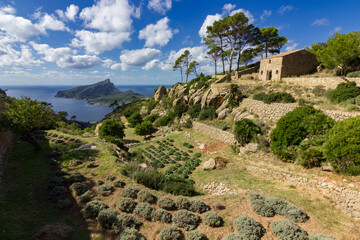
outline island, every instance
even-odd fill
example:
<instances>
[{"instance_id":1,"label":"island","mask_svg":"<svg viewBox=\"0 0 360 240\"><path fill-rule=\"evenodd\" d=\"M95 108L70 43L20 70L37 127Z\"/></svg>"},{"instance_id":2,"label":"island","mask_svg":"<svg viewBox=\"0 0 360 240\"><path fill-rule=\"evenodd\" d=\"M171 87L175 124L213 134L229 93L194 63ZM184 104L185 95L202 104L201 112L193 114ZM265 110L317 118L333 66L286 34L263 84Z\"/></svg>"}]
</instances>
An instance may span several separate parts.
<instances>
[{"instance_id":1,"label":"island","mask_svg":"<svg viewBox=\"0 0 360 240\"><path fill-rule=\"evenodd\" d=\"M76 87L71 89L58 91L55 97L61 97L66 98L86 100L89 104L106 105L110 105L116 101L118 105L121 105L129 103L139 99L145 98L147 97L143 95L130 90L123 92L116 88L114 84L109 79L105 80L94 84Z\"/></svg>"}]
</instances>

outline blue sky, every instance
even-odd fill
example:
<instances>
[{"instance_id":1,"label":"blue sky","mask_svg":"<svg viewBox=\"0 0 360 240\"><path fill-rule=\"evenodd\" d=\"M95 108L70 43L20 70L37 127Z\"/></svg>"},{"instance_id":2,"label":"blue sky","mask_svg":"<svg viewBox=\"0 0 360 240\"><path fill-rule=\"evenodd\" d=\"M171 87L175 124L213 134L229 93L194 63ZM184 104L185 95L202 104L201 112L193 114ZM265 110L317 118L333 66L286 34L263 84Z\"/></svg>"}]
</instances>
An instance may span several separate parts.
<instances>
[{"instance_id":1,"label":"blue sky","mask_svg":"<svg viewBox=\"0 0 360 240\"><path fill-rule=\"evenodd\" d=\"M206 57L206 47L201 41L207 25L227 15L242 11L256 27L276 26L281 34L289 39L288 43L282 48L282 52L303 48L314 42L323 42L336 32L345 33L359 30L360 14L359 16L360 2L356 0L276 1L265 1L255 0L251 1L195 0L99 0L95 1L83 0L74 1L54 0L14 0L12 1L0 1L0 85L78 85L92 83L109 78L117 85L147 85L172 84L180 81L180 74L171 70L175 60L186 48L190 50L193 59L200 63L199 71L212 75L214 68L211 60Z\"/></svg>"}]
</instances>

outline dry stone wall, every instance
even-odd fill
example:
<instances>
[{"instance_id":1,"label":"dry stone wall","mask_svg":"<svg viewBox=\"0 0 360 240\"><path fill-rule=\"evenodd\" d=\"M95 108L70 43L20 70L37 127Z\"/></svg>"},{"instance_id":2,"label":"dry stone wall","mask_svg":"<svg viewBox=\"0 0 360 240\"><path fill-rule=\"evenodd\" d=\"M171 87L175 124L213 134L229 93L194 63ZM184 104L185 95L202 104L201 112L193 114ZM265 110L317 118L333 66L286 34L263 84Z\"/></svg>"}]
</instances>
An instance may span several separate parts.
<instances>
[{"instance_id":1,"label":"dry stone wall","mask_svg":"<svg viewBox=\"0 0 360 240\"><path fill-rule=\"evenodd\" d=\"M215 127L211 126L201 123L195 121L194 120L192 129L195 131L212 138L229 144L236 144L236 140L233 134L229 132L223 131L222 130Z\"/></svg>"},{"instance_id":2,"label":"dry stone wall","mask_svg":"<svg viewBox=\"0 0 360 240\"><path fill-rule=\"evenodd\" d=\"M299 85L307 87L314 87L320 85L321 85L328 89L329 88L335 89L337 85L344 82L344 81L341 77L324 78L318 77L320 78L294 78L288 77L290 78L282 78L282 81L289 85L293 84L294 85ZM360 78L348 78L349 81L355 81L359 87L360 85Z\"/></svg>"}]
</instances>

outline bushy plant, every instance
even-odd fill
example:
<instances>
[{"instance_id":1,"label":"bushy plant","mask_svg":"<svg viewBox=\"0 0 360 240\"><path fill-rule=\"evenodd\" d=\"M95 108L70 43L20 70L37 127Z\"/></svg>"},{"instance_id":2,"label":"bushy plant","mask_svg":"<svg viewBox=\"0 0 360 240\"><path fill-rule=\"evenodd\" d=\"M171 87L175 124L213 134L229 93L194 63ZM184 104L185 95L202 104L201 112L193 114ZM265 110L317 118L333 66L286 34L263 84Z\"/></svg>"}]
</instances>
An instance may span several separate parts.
<instances>
[{"instance_id":1,"label":"bushy plant","mask_svg":"<svg viewBox=\"0 0 360 240\"><path fill-rule=\"evenodd\" d=\"M74 182L76 183L73 183L70 187L71 190L75 192L74 193L78 196L79 196L85 193L88 189L86 185L82 183L78 182Z\"/></svg>"},{"instance_id":2,"label":"bushy plant","mask_svg":"<svg viewBox=\"0 0 360 240\"><path fill-rule=\"evenodd\" d=\"M150 135L155 132L155 128L154 128L152 123L149 121L144 121L135 126L135 134L142 136L145 136Z\"/></svg>"},{"instance_id":3,"label":"bushy plant","mask_svg":"<svg viewBox=\"0 0 360 240\"><path fill-rule=\"evenodd\" d=\"M190 205L190 200L186 199L188 198L182 197L177 197L175 201L175 206L176 204L177 209L183 209L187 210L189 209L191 204Z\"/></svg>"},{"instance_id":4,"label":"bushy plant","mask_svg":"<svg viewBox=\"0 0 360 240\"><path fill-rule=\"evenodd\" d=\"M161 198L157 201L157 205L161 208L168 210L175 210L176 208L175 201L172 199L167 197L163 197Z\"/></svg>"},{"instance_id":5,"label":"bushy plant","mask_svg":"<svg viewBox=\"0 0 360 240\"><path fill-rule=\"evenodd\" d=\"M181 103L179 104L177 104L174 109L175 116L178 118L181 118L182 114L186 112L187 110L187 106L185 104Z\"/></svg>"},{"instance_id":6,"label":"bushy plant","mask_svg":"<svg viewBox=\"0 0 360 240\"><path fill-rule=\"evenodd\" d=\"M292 205L288 205L283 211L282 215L283 215L288 218L294 222L306 222L309 218L307 214L300 208Z\"/></svg>"},{"instance_id":7,"label":"bushy plant","mask_svg":"<svg viewBox=\"0 0 360 240\"><path fill-rule=\"evenodd\" d=\"M181 231L175 226L166 226L160 231L159 235L159 239L162 240L179 240L183 238L183 235Z\"/></svg>"},{"instance_id":8,"label":"bushy plant","mask_svg":"<svg viewBox=\"0 0 360 240\"><path fill-rule=\"evenodd\" d=\"M84 182L86 179L81 173L77 172L72 174L71 174L68 179L68 182L71 184L75 182Z\"/></svg>"},{"instance_id":9,"label":"bushy plant","mask_svg":"<svg viewBox=\"0 0 360 240\"><path fill-rule=\"evenodd\" d=\"M102 196L108 196L112 194L114 190L114 189L111 185L105 184L103 185L102 185L96 189L96 193Z\"/></svg>"},{"instance_id":10,"label":"bushy plant","mask_svg":"<svg viewBox=\"0 0 360 240\"><path fill-rule=\"evenodd\" d=\"M210 212L206 212L204 216L204 223L209 226L212 227L221 227L223 224L223 219L219 216L218 216L216 212L212 212L208 211Z\"/></svg>"},{"instance_id":11,"label":"bushy plant","mask_svg":"<svg viewBox=\"0 0 360 240\"><path fill-rule=\"evenodd\" d=\"M258 214L264 217L271 217L275 216L275 212L273 208L265 201L265 198L258 194L250 194L249 197L251 204L253 210Z\"/></svg>"},{"instance_id":12,"label":"bushy plant","mask_svg":"<svg viewBox=\"0 0 360 240\"><path fill-rule=\"evenodd\" d=\"M345 173L353 175L357 175L360 174L360 116L352 118L349 118L343 121L339 121L335 123L334 127L329 131L327 139L324 146L324 153L326 158L331 164L336 172Z\"/></svg>"},{"instance_id":13,"label":"bushy plant","mask_svg":"<svg viewBox=\"0 0 360 240\"><path fill-rule=\"evenodd\" d=\"M194 183L189 181L187 181L183 178L182 177L170 176L165 182L163 186L163 191L170 194L174 195L193 196L197 194L196 189L195 191Z\"/></svg>"},{"instance_id":14,"label":"bushy plant","mask_svg":"<svg viewBox=\"0 0 360 240\"><path fill-rule=\"evenodd\" d=\"M331 129L334 123L334 120L327 116L319 110L314 109L312 106L302 106L304 107L299 107L294 110L289 112L278 121L276 128L272 131L270 136L271 140L270 146L272 151L281 159L285 161L293 161L295 157L294 151L294 147L300 144L303 139L317 135L325 135L329 129Z\"/></svg>"},{"instance_id":15,"label":"bushy plant","mask_svg":"<svg viewBox=\"0 0 360 240\"><path fill-rule=\"evenodd\" d=\"M46 188L47 190L51 190L57 186L65 186L67 181L64 177L52 177L52 178L48 180L46 184Z\"/></svg>"},{"instance_id":16,"label":"bushy plant","mask_svg":"<svg viewBox=\"0 0 360 240\"><path fill-rule=\"evenodd\" d=\"M346 76L346 77L351 78L360 78L360 71L355 71L353 72L349 72Z\"/></svg>"},{"instance_id":17,"label":"bushy plant","mask_svg":"<svg viewBox=\"0 0 360 240\"><path fill-rule=\"evenodd\" d=\"M155 123L155 120L159 117L159 113L154 113L156 114L152 114L148 116L145 118L144 117L144 121L149 121L153 123L154 121Z\"/></svg>"},{"instance_id":18,"label":"bushy plant","mask_svg":"<svg viewBox=\"0 0 360 240\"><path fill-rule=\"evenodd\" d=\"M122 196L125 197L136 199L137 197L137 195L140 190L141 189L139 189L135 187L128 187L124 188L124 189L122 193Z\"/></svg>"},{"instance_id":19,"label":"bushy plant","mask_svg":"<svg viewBox=\"0 0 360 240\"><path fill-rule=\"evenodd\" d=\"M201 120L208 120L206 119L210 120L215 119L217 117L216 110L214 106L205 106L200 112L198 117L200 121Z\"/></svg>"},{"instance_id":20,"label":"bushy plant","mask_svg":"<svg viewBox=\"0 0 360 240\"><path fill-rule=\"evenodd\" d=\"M294 97L290 94L285 92L274 92L276 93L272 93L268 94L264 100L264 102L269 104L272 103L291 103L295 102L295 101Z\"/></svg>"},{"instance_id":21,"label":"bushy plant","mask_svg":"<svg viewBox=\"0 0 360 240\"><path fill-rule=\"evenodd\" d=\"M124 126L120 120L108 119L104 120L99 128L99 135L101 138L105 138L107 136L111 136L115 137L122 138L125 136L124 130Z\"/></svg>"},{"instance_id":22,"label":"bushy plant","mask_svg":"<svg viewBox=\"0 0 360 240\"><path fill-rule=\"evenodd\" d=\"M129 214L126 214L122 213L118 215L117 214L117 219L116 223L114 223L113 227L115 231L116 232L120 232L124 229L129 228L137 229L138 230L142 224L143 223L133 216Z\"/></svg>"},{"instance_id":23,"label":"bushy plant","mask_svg":"<svg viewBox=\"0 0 360 240\"><path fill-rule=\"evenodd\" d=\"M308 233L301 228L297 225L289 221L285 220L279 220L271 223L271 228L272 232L276 235L282 240L291 240L295 239L300 240L308 240L309 238Z\"/></svg>"},{"instance_id":24,"label":"bushy plant","mask_svg":"<svg viewBox=\"0 0 360 240\"><path fill-rule=\"evenodd\" d=\"M154 210L153 206L152 208L148 203L140 203L135 207L134 212L137 214L147 220L150 221L152 220L152 213Z\"/></svg>"},{"instance_id":25,"label":"bushy plant","mask_svg":"<svg viewBox=\"0 0 360 240\"><path fill-rule=\"evenodd\" d=\"M98 200L93 200L95 201L88 202L85 206L81 211L81 212L85 219L86 218L93 218L93 219L97 218L98 215L101 210L108 208L108 206L104 203Z\"/></svg>"},{"instance_id":26,"label":"bushy plant","mask_svg":"<svg viewBox=\"0 0 360 240\"><path fill-rule=\"evenodd\" d=\"M183 127L186 128L192 128L193 125L192 122L191 118L188 118L185 123L184 125L183 123Z\"/></svg>"},{"instance_id":27,"label":"bushy plant","mask_svg":"<svg viewBox=\"0 0 360 240\"><path fill-rule=\"evenodd\" d=\"M176 212L175 212L173 216L173 221L175 224L175 225L188 231L196 229L199 224L200 218L200 217L194 214L189 211L185 210L180 210Z\"/></svg>"},{"instance_id":28,"label":"bushy plant","mask_svg":"<svg viewBox=\"0 0 360 240\"><path fill-rule=\"evenodd\" d=\"M354 98L360 95L360 88L358 87L357 86L355 82L344 82L346 83L341 83L337 85L336 89L333 89L335 90L329 92L326 96L331 102L338 103L345 101L349 99Z\"/></svg>"},{"instance_id":29,"label":"bushy plant","mask_svg":"<svg viewBox=\"0 0 360 240\"><path fill-rule=\"evenodd\" d=\"M244 145L250 142L255 139L256 139L257 135L261 133L261 131L260 127L255 124L252 120L246 118L239 121L235 122L234 134L237 141L242 145Z\"/></svg>"},{"instance_id":30,"label":"bushy plant","mask_svg":"<svg viewBox=\"0 0 360 240\"><path fill-rule=\"evenodd\" d=\"M323 144L325 143L326 137L324 136L316 136L311 138L303 140L296 149L296 152L298 156L298 160L303 167L308 168L316 167L320 167L321 165L326 159L323 152Z\"/></svg>"},{"instance_id":31,"label":"bushy plant","mask_svg":"<svg viewBox=\"0 0 360 240\"><path fill-rule=\"evenodd\" d=\"M56 186L48 193L47 198L49 200L55 203L61 200L65 199L68 193L68 189L66 187L62 186Z\"/></svg>"},{"instance_id":32,"label":"bushy plant","mask_svg":"<svg viewBox=\"0 0 360 240\"><path fill-rule=\"evenodd\" d=\"M79 200L84 203L90 201L93 194L94 193L90 190L87 191L81 195L79 196Z\"/></svg>"},{"instance_id":33,"label":"bushy plant","mask_svg":"<svg viewBox=\"0 0 360 240\"><path fill-rule=\"evenodd\" d=\"M198 118L199 115L201 110L201 104L195 104L190 108L189 109L187 113L190 115L191 118Z\"/></svg>"},{"instance_id":34,"label":"bushy plant","mask_svg":"<svg viewBox=\"0 0 360 240\"><path fill-rule=\"evenodd\" d=\"M172 215L168 212L162 209L158 209L152 212L152 220L154 221L158 221L164 223L171 223L172 221Z\"/></svg>"},{"instance_id":35,"label":"bushy plant","mask_svg":"<svg viewBox=\"0 0 360 240\"><path fill-rule=\"evenodd\" d=\"M325 91L326 91L324 86L322 85L317 85L319 86L315 86L312 91L312 92L315 96L320 97L324 95Z\"/></svg>"},{"instance_id":36,"label":"bushy plant","mask_svg":"<svg viewBox=\"0 0 360 240\"><path fill-rule=\"evenodd\" d=\"M336 239L330 236L325 236L321 234L314 234L316 235L311 235L309 236L309 240L334 240Z\"/></svg>"},{"instance_id":37,"label":"bushy plant","mask_svg":"<svg viewBox=\"0 0 360 240\"><path fill-rule=\"evenodd\" d=\"M124 197L123 197L119 199L116 204L116 207L122 211L128 213L132 213L134 210L137 204L132 198Z\"/></svg>"},{"instance_id":38,"label":"bushy plant","mask_svg":"<svg viewBox=\"0 0 360 240\"><path fill-rule=\"evenodd\" d=\"M125 228L124 230L120 232L119 240L146 240L146 238L140 233L137 230L133 229Z\"/></svg>"},{"instance_id":39,"label":"bushy plant","mask_svg":"<svg viewBox=\"0 0 360 240\"><path fill-rule=\"evenodd\" d=\"M275 213L280 215L284 215L288 206L288 203L285 201L279 198L270 198L272 197L264 199L265 200L267 205L271 206Z\"/></svg>"},{"instance_id":40,"label":"bushy plant","mask_svg":"<svg viewBox=\"0 0 360 240\"><path fill-rule=\"evenodd\" d=\"M99 225L105 229L112 229L114 223L116 223L117 219L117 215L119 215L119 214L115 209L111 208L107 208L100 211L97 218Z\"/></svg>"},{"instance_id":41,"label":"bushy plant","mask_svg":"<svg viewBox=\"0 0 360 240\"><path fill-rule=\"evenodd\" d=\"M185 239L188 240L207 240L208 238L203 233L196 229L195 230L189 231L185 233Z\"/></svg>"},{"instance_id":42,"label":"bushy plant","mask_svg":"<svg viewBox=\"0 0 360 240\"><path fill-rule=\"evenodd\" d=\"M148 112L152 110L156 107L157 103L154 99L155 98L151 98L147 104L147 106L146 107Z\"/></svg>"},{"instance_id":43,"label":"bushy plant","mask_svg":"<svg viewBox=\"0 0 360 240\"><path fill-rule=\"evenodd\" d=\"M236 228L239 232L241 239L254 240L259 240L265 235L266 231L264 227L259 223L254 220L253 218L245 216L241 216L237 218L233 221L233 222Z\"/></svg>"},{"instance_id":44,"label":"bushy plant","mask_svg":"<svg viewBox=\"0 0 360 240\"><path fill-rule=\"evenodd\" d=\"M255 100L262 101L264 102L267 96L268 95L264 92L259 92L261 93L254 94L253 99Z\"/></svg>"},{"instance_id":45,"label":"bushy plant","mask_svg":"<svg viewBox=\"0 0 360 240\"><path fill-rule=\"evenodd\" d=\"M155 126L159 127L162 126L166 126L174 119L175 115L173 112L169 112L167 115L165 115L159 119L155 122Z\"/></svg>"},{"instance_id":46,"label":"bushy plant","mask_svg":"<svg viewBox=\"0 0 360 240\"><path fill-rule=\"evenodd\" d=\"M148 191L144 190L140 190L137 195L137 199L141 202L146 202L152 204L152 203L156 203L157 199L155 195L152 194Z\"/></svg>"},{"instance_id":47,"label":"bushy plant","mask_svg":"<svg viewBox=\"0 0 360 240\"><path fill-rule=\"evenodd\" d=\"M194 148L194 146L187 142L185 142L184 141L183 146L189 148Z\"/></svg>"},{"instance_id":48,"label":"bushy plant","mask_svg":"<svg viewBox=\"0 0 360 240\"><path fill-rule=\"evenodd\" d=\"M122 188L123 187L127 184L121 180L117 179L119 180L114 180L113 182L113 186L116 187Z\"/></svg>"},{"instance_id":49,"label":"bushy plant","mask_svg":"<svg viewBox=\"0 0 360 240\"><path fill-rule=\"evenodd\" d=\"M230 91L228 99L228 102L231 107L235 107L239 105L239 101L240 103L244 97L245 97L240 90L238 85L234 84L230 84Z\"/></svg>"},{"instance_id":50,"label":"bushy plant","mask_svg":"<svg viewBox=\"0 0 360 240\"><path fill-rule=\"evenodd\" d=\"M139 111L134 112L128 119L127 118L130 127L134 127L142 122L143 120Z\"/></svg>"},{"instance_id":51,"label":"bushy plant","mask_svg":"<svg viewBox=\"0 0 360 240\"><path fill-rule=\"evenodd\" d=\"M189 211L195 212L202 213L206 212L210 210L210 207L203 202L203 201L196 199L192 199L191 201L190 199L190 204Z\"/></svg>"},{"instance_id":52,"label":"bushy plant","mask_svg":"<svg viewBox=\"0 0 360 240\"><path fill-rule=\"evenodd\" d=\"M224 239L225 240L245 240L237 233L231 233L227 235Z\"/></svg>"}]
</instances>

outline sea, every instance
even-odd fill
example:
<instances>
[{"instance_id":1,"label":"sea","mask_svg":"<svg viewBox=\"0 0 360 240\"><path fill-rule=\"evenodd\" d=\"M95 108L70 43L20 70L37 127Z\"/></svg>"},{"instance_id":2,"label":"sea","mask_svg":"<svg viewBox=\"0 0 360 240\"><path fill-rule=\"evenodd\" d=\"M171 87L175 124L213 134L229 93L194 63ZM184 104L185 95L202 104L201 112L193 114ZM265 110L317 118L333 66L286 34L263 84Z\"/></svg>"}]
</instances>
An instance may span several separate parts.
<instances>
[{"instance_id":1,"label":"sea","mask_svg":"<svg viewBox=\"0 0 360 240\"><path fill-rule=\"evenodd\" d=\"M73 88L78 86L67 86L61 85L63 86L0 86L1 89L6 90L7 95L11 97L20 98L23 96L26 96L39 101L45 101L52 104L52 107L56 112L61 111L66 111L68 114L68 119L72 116L76 116L76 120L93 122L100 121L104 118L104 116L112 111L112 108L102 105L96 105L88 104L86 101L66 98L61 98L55 97L56 93L60 90L64 90ZM124 91L131 90L138 93L145 95L147 97L152 97L155 89L161 85L119 85L115 87L117 87L120 91ZM168 85L167 88L172 86Z\"/></svg>"}]
</instances>

